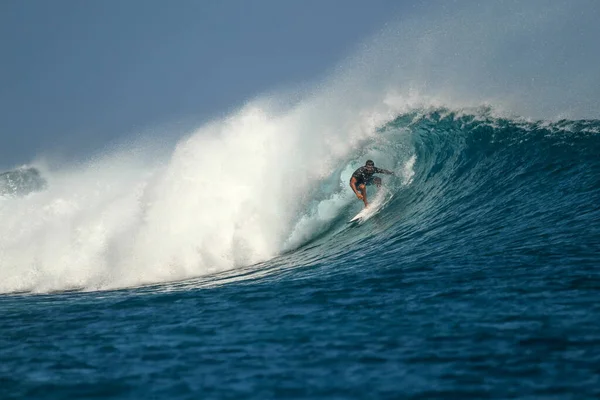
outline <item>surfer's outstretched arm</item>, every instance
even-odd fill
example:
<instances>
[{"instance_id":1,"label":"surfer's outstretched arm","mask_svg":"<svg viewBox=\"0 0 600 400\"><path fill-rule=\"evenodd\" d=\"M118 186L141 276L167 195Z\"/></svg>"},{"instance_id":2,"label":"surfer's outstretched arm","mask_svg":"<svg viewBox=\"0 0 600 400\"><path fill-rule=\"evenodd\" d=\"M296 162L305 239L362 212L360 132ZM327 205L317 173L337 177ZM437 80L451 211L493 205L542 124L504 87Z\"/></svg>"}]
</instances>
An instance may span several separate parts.
<instances>
[{"instance_id":1,"label":"surfer's outstretched arm","mask_svg":"<svg viewBox=\"0 0 600 400\"><path fill-rule=\"evenodd\" d=\"M384 169L378 168L374 168L377 170L374 172L379 173L381 173L390 175L394 175L394 173L395 172Z\"/></svg>"}]
</instances>

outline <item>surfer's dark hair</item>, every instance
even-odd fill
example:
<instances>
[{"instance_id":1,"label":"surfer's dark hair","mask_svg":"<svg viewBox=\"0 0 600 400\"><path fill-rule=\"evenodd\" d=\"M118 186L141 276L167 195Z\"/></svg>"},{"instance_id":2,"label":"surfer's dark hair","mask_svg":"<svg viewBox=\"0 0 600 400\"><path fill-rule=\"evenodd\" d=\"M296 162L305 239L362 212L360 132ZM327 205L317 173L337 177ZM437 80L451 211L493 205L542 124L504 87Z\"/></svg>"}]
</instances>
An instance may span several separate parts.
<instances>
[{"instance_id":1,"label":"surfer's dark hair","mask_svg":"<svg viewBox=\"0 0 600 400\"><path fill-rule=\"evenodd\" d=\"M375 165L373 161L371 160L367 160L365 164L367 166L373 166Z\"/></svg>"}]
</instances>

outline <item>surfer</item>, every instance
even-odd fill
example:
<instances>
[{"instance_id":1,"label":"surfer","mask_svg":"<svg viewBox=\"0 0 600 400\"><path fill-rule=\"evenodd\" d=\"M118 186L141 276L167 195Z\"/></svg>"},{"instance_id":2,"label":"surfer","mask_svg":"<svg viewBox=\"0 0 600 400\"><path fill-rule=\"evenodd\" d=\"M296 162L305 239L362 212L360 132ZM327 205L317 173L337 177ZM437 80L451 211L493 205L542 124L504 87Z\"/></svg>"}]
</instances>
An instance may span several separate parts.
<instances>
[{"instance_id":1,"label":"surfer","mask_svg":"<svg viewBox=\"0 0 600 400\"><path fill-rule=\"evenodd\" d=\"M393 172L385 169L377 168L372 160L367 160L364 166L357 169L352 175L350 182L350 186L356 195L358 199L363 200L365 207L368 206L366 186L374 183L379 188L381 185L381 178L372 176L376 173L393 174Z\"/></svg>"}]
</instances>

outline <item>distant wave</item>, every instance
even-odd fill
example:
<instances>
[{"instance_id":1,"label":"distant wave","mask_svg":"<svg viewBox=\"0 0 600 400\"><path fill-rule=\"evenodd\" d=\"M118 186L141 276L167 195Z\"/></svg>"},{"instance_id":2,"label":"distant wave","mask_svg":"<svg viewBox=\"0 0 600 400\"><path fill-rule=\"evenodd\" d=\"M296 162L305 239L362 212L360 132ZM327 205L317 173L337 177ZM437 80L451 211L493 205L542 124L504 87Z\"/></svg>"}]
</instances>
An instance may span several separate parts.
<instances>
[{"instance_id":1,"label":"distant wave","mask_svg":"<svg viewBox=\"0 0 600 400\"><path fill-rule=\"evenodd\" d=\"M0 196L22 196L34 192L42 190L46 188L47 182L42 176L39 170L33 167L22 167L13 170L0 173Z\"/></svg>"}]
</instances>

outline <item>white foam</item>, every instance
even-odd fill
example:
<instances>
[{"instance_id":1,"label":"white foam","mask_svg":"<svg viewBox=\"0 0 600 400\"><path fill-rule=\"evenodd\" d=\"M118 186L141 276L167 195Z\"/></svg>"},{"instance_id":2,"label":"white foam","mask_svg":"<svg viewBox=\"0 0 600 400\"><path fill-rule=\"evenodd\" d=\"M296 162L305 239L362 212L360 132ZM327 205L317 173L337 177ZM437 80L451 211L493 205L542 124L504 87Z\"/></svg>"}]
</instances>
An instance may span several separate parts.
<instances>
[{"instance_id":1,"label":"white foam","mask_svg":"<svg viewBox=\"0 0 600 400\"><path fill-rule=\"evenodd\" d=\"M404 165L402 172L403 184L406 185L410 185L413 181L415 173L414 170L414 166L417 158L416 155L412 155L409 159Z\"/></svg>"},{"instance_id":2,"label":"white foam","mask_svg":"<svg viewBox=\"0 0 600 400\"><path fill-rule=\"evenodd\" d=\"M177 280L251 264L268 259L281 251L299 212L311 199L315 183L328 176L343 158L360 142L374 134L373 121L362 121L360 115L344 115L342 119L317 111L312 103L303 103L293 110L276 114L258 100L226 119L207 124L180 141L169 159L161 163L145 160L133 160L125 154L112 154L74 169L50 172L49 190L22 198L2 202L0 206L0 292L29 290L38 291L60 290L74 287L92 289L132 286L148 283Z\"/></svg>"}]
</instances>

